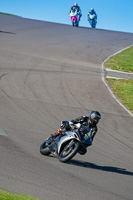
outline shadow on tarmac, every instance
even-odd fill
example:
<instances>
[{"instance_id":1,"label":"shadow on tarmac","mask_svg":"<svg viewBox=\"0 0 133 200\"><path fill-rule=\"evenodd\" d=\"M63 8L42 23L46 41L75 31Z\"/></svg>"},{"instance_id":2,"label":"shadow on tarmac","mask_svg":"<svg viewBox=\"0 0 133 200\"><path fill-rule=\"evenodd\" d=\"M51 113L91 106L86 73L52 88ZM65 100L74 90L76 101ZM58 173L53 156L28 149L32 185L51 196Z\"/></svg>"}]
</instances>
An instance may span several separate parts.
<instances>
[{"instance_id":1,"label":"shadow on tarmac","mask_svg":"<svg viewBox=\"0 0 133 200\"><path fill-rule=\"evenodd\" d=\"M74 165L76 166L88 168L92 169L99 170L107 172L111 172L120 174L124 175L133 176L133 172L127 171L125 171L127 170L123 168L119 168L110 166L100 166L93 163L86 162L82 161L72 160L67 163L68 164Z\"/></svg>"},{"instance_id":2,"label":"shadow on tarmac","mask_svg":"<svg viewBox=\"0 0 133 200\"><path fill-rule=\"evenodd\" d=\"M3 31L0 31L0 33L12 34L16 34L17 33Z\"/></svg>"}]
</instances>

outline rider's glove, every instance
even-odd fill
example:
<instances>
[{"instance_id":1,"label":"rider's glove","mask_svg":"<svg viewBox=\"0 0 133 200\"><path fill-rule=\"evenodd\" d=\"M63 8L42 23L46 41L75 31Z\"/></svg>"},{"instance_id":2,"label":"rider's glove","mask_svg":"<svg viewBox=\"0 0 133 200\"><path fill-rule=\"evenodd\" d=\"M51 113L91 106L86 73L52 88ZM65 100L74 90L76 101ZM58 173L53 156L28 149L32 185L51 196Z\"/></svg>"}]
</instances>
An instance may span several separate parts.
<instances>
[{"instance_id":1,"label":"rider's glove","mask_svg":"<svg viewBox=\"0 0 133 200\"><path fill-rule=\"evenodd\" d=\"M69 124L72 129L77 129L77 127L73 122L69 121Z\"/></svg>"},{"instance_id":2,"label":"rider's glove","mask_svg":"<svg viewBox=\"0 0 133 200\"><path fill-rule=\"evenodd\" d=\"M69 121L69 125L72 126L70 125L74 125L73 122Z\"/></svg>"}]
</instances>

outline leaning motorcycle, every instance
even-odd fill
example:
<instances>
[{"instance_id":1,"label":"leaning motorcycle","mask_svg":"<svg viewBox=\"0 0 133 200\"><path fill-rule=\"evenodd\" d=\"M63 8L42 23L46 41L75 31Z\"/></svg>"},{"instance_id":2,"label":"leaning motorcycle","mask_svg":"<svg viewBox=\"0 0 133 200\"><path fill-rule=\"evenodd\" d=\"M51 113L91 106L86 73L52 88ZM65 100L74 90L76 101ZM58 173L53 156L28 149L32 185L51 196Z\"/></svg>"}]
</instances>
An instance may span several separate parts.
<instances>
[{"instance_id":1,"label":"leaning motorcycle","mask_svg":"<svg viewBox=\"0 0 133 200\"><path fill-rule=\"evenodd\" d=\"M73 27L78 27L79 25L79 15L76 9L72 9L70 13L70 17L72 24Z\"/></svg>"},{"instance_id":2,"label":"leaning motorcycle","mask_svg":"<svg viewBox=\"0 0 133 200\"><path fill-rule=\"evenodd\" d=\"M97 20L97 18L95 14L91 14L88 16L88 20L92 28L96 28Z\"/></svg>"},{"instance_id":3,"label":"leaning motorcycle","mask_svg":"<svg viewBox=\"0 0 133 200\"><path fill-rule=\"evenodd\" d=\"M55 155L58 157L59 161L64 163L69 161L71 159L78 153L82 155L83 155L87 152L86 148L92 144L91 131L91 130L89 127L84 129L83 127L78 128L70 131L65 131L61 134L55 138L51 137L50 137L45 141L44 141L40 147L40 153L43 155L47 156L51 154Z\"/></svg>"}]
</instances>

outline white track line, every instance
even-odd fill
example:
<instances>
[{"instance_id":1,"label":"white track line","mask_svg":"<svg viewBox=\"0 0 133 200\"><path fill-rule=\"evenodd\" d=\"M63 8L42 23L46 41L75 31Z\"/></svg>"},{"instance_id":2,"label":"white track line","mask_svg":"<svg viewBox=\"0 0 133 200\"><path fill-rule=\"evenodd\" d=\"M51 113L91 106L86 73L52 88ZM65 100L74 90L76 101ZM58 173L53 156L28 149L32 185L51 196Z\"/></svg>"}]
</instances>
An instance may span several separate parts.
<instances>
[{"instance_id":1,"label":"white track line","mask_svg":"<svg viewBox=\"0 0 133 200\"><path fill-rule=\"evenodd\" d=\"M130 72L124 72L116 70L111 70L113 69L106 68L106 71L119 73L124 74L129 74L127 75L133 74L132 72L128 73Z\"/></svg>"},{"instance_id":2,"label":"white track line","mask_svg":"<svg viewBox=\"0 0 133 200\"><path fill-rule=\"evenodd\" d=\"M112 96L119 104L121 106L133 117L133 114L123 105L113 93L108 84L106 81L105 76L104 70L105 68L104 69L105 64L109 58L127 49L131 47L133 45L129 46L117 52L105 59L103 63L102 64L102 80L107 88L108 88L109 91Z\"/></svg>"}]
</instances>

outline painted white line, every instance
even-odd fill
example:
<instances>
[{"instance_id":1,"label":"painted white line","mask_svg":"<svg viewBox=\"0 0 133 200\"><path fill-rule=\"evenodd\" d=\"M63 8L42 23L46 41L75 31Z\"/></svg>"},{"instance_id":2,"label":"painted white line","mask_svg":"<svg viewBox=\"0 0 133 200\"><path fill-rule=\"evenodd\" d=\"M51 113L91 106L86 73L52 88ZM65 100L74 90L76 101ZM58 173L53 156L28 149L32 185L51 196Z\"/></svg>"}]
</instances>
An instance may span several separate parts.
<instances>
[{"instance_id":1,"label":"painted white line","mask_svg":"<svg viewBox=\"0 0 133 200\"><path fill-rule=\"evenodd\" d=\"M103 81L105 85L108 89L112 97L118 102L121 107L123 107L123 109L125 109L133 118L133 114L121 103L113 93L106 81L105 76L105 71L104 73L105 67L104 69L105 64L109 58L127 49L131 47L132 46L133 46L132 44L131 46L129 46L117 52L105 59L105 60L102 64L102 81Z\"/></svg>"},{"instance_id":2,"label":"painted white line","mask_svg":"<svg viewBox=\"0 0 133 200\"><path fill-rule=\"evenodd\" d=\"M111 70L113 69L106 68L106 71L119 73L131 75L133 74L131 71L131 73L129 72L124 72L116 70Z\"/></svg>"},{"instance_id":3,"label":"painted white line","mask_svg":"<svg viewBox=\"0 0 133 200\"><path fill-rule=\"evenodd\" d=\"M115 76L111 77L113 76L106 76L106 78L118 79L122 79L124 78L113 77Z\"/></svg>"},{"instance_id":4,"label":"painted white line","mask_svg":"<svg viewBox=\"0 0 133 200\"><path fill-rule=\"evenodd\" d=\"M4 130L0 127L0 135L4 136L8 136L7 135Z\"/></svg>"}]
</instances>

